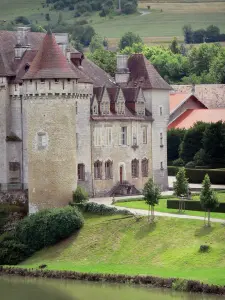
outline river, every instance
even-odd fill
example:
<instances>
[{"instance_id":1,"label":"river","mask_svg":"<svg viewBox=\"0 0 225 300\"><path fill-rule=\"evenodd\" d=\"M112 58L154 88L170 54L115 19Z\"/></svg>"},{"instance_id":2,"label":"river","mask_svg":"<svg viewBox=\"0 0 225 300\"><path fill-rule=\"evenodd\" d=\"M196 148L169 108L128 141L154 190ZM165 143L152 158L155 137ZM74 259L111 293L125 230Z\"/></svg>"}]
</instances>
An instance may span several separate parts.
<instances>
[{"instance_id":1,"label":"river","mask_svg":"<svg viewBox=\"0 0 225 300\"><path fill-rule=\"evenodd\" d=\"M66 280L57 280L36 278L36 279L31 278L5 277L0 277L0 299L3 300L134 300L167 300L171 299L194 300L221 300L225 298L219 296L195 294L181 293L166 289L161 289L136 286L132 286L117 284L108 284L85 282Z\"/></svg>"}]
</instances>

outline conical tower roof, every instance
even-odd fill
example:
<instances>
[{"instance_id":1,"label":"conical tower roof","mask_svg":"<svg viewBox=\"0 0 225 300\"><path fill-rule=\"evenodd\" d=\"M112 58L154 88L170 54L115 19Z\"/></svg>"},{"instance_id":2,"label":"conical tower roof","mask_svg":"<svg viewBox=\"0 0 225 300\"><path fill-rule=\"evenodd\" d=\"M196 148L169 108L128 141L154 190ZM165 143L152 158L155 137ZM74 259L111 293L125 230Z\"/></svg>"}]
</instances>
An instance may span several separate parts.
<instances>
[{"instance_id":1,"label":"conical tower roof","mask_svg":"<svg viewBox=\"0 0 225 300\"><path fill-rule=\"evenodd\" d=\"M56 41L54 35L49 30L44 38L42 43L34 59L31 64L30 68L24 76L23 79L55 79L66 78L71 79L75 78L78 79L79 77L77 73L72 69L70 65Z\"/></svg>"}]
</instances>

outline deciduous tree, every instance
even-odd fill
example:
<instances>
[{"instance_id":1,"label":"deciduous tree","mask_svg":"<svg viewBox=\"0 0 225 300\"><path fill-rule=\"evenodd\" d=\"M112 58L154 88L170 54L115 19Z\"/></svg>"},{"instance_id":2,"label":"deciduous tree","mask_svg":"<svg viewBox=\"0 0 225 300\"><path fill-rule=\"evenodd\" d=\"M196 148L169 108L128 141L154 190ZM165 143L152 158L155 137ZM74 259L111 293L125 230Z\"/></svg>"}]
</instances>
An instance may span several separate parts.
<instances>
[{"instance_id":1,"label":"deciduous tree","mask_svg":"<svg viewBox=\"0 0 225 300\"><path fill-rule=\"evenodd\" d=\"M155 184L152 178L150 178L146 183L143 190L143 193L146 204L148 204L149 208L148 213L148 221L154 221L154 206L158 204L160 196L161 195L159 187ZM151 219L150 216L150 209L151 211Z\"/></svg>"}]
</instances>

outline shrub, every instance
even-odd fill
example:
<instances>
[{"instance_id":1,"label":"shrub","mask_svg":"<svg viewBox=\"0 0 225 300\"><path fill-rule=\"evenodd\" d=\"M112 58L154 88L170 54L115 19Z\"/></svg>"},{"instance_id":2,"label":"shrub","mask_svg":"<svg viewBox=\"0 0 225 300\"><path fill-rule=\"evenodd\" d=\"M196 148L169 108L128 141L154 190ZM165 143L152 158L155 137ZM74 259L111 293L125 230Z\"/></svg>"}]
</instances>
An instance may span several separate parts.
<instances>
[{"instance_id":1,"label":"shrub","mask_svg":"<svg viewBox=\"0 0 225 300\"><path fill-rule=\"evenodd\" d=\"M82 187L78 186L77 187L76 191L73 192L73 202L75 203L79 203L86 202L88 199L88 194Z\"/></svg>"},{"instance_id":2,"label":"shrub","mask_svg":"<svg viewBox=\"0 0 225 300\"><path fill-rule=\"evenodd\" d=\"M22 261L32 254L33 252L33 250L29 247L26 245L19 242L18 240L14 239L5 239L1 242L0 243L0 265L15 265Z\"/></svg>"},{"instance_id":3,"label":"shrub","mask_svg":"<svg viewBox=\"0 0 225 300\"><path fill-rule=\"evenodd\" d=\"M192 161L188 162L185 166L185 168L194 168L195 166L195 162Z\"/></svg>"},{"instance_id":4,"label":"shrub","mask_svg":"<svg viewBox=\"0 0 225 300\"><path fill-rule=\"evenodd\" d=\"M212 184L225 184L225 172L224 170L216 169L186 169L186 175L189 180L189 182L194 183L202 183L203 180L206 174L208 174L210 178Z\"/></svg>"},{"instance_id":5,"label":"shrub","mask_svg":"<svg viewBox=\"0 0 225 300\"><path fill-rule=\"evenodd\" d=\"M30 24L30 22L26 17L22 16L19 16L15 18L15 23L18 23L16 24L21 23L24 25L26 25Z\"/></svg>"},{"instance_id":6,"label":"shrub","mask_svg":"<svg viewBox=\"0 0 225 300\"><path fill-rule=\"evenodd\" d=\"M179 158L179 151L180 145L183 139L185 133L185 129L177 129L171 128L173 129L168 130L167 135L167 148L168 160L170 160L172 161Z\"/></svg>"},{"instance_id":7,"label":"shrub","mask_svg":"<svg viewBox=\"0 0 225 300\"><path fill-rule=\"evenodd\" d=\"M187 291L187 287L188 281L184 279L176 279L172 284L172 289L176 290L177 291Z\"/></svg>"},{"instance_id":8,"label":"shrub","mask_svg":"<svg viewBox=\"0 0 225 300\"><path fill-rule=\"evenodd\" d=\"M184 204L185 210L200 211L204 211L200 202L200 201L187 200L183 200ZM179 209L179 200L167 200L167 208L174 209ZM225 203L220 203L219 206L213 209L212 208L212 212L216 212L225 213Z\"/></svg>"},{"instance_id":9,"label":"shrub","mask_svg":"<svg viewBox=\"0 0 225 300\"><path fill-rule=\"evenodd\" d=\"M132 213L128 210L124 210L118 209L115 207L109 207L103 204L99 204L92 202L88 202L90 203L80 204L77 206L84 212L94 213L102 215L110 215L119 214L132 215Z\"/></svg>"},{"instance_id":10,"label":"shrub","mask_svg":"<svg viewBox=\"0 0 225 300\"><path fill-rule=\"evenodd\" d=\"M178 174L179 168L179 167L172 166L168 166L168 176L176 176L177 172Z\"/></svg>"},{"instance_id":11,"label":"shrub","mask_svg":"<svg viewBox=\"0 0 225 300\"><path fill-rule=\"evenodd\" d=\"M210 246L208 245L200 245L199 252L204 253L209 251L210 250Z\"/></svg>"},{"instance_id":12,"label":"shrub","mask_svg":"<svg viewBox=\"0 0 225 300\"><path fill-rule=\"evenodd\" d=\"M82 227L84 221L82 216L80 212L74 207L69 206L64 208L58 208L50 210L44 210L37 213L29 216L20 221L15 230L15 235L18 240L22 243L35 250L39 250L44 247L55 244L61 240L67 238L74 232Z\"/></svg>"},{"instance_id":13,"label":"shrub","mask_svg":"<svg viewBox=\"0 0 225 300\"><path fill-rule=\"evenodd\" d=\"M205 150L201 148L195 155L194 158L195 165L200 166L204 166L206 161L206 155Z\"/></svg>"},{"instance_id":14,"label":"shrub","mask_svg":"<svg viewBox=\"0 0 225 300\"><path fill-rule=\"evenodd\" d=\"M184 166L184 162L183 159L179 158L173 161L173 166Z\"/></svg>"}]
</instances>

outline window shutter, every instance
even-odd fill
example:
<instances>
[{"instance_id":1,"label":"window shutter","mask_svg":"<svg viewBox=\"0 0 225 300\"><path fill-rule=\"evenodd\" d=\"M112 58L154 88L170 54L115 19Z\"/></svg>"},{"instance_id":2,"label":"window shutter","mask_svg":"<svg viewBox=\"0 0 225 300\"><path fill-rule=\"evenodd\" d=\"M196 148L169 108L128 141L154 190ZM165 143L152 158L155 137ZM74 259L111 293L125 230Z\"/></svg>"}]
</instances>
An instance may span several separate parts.
<instances>
[{"instance_id":1,"label":"window shutter","mask_svg":"<svg viewBox=\"0 0 225 300\"><path fill-rule=\"evenodd\" d=\"M130 126L127 126L127 145L130 145L131 143L131 133Z\"/></svg>"},{"instance_id":2,"label":"window shutter","mask_svg":"<svg viewBox=\"0 0 225 300\"><path fill-rule=\"evenodd\" d=\"M120 127L118 133L118 145L121 145L121 139L122 131L122 127Z\"/></svg>"}]
</instances>

